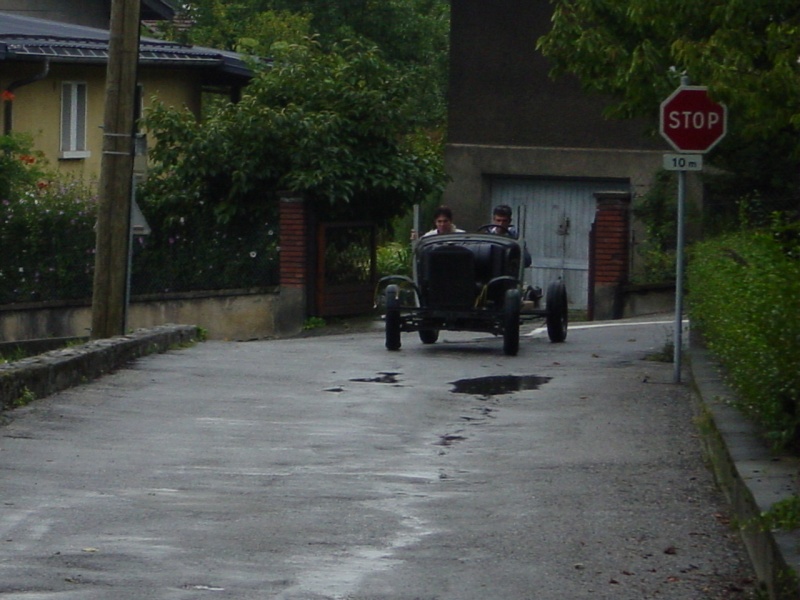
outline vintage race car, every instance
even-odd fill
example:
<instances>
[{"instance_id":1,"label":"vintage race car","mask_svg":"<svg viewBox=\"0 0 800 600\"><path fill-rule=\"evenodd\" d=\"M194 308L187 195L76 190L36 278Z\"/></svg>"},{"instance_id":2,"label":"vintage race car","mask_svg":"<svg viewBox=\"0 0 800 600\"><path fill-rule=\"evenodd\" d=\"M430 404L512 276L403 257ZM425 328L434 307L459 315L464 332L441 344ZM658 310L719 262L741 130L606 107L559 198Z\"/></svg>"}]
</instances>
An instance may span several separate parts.
<instances>
[{"instance_id":1,"label":"vintage race car","mask_svg":"<svg viewBox=\"0 0 800 600\"><path fill-rule=\"evenodd\" d=\"M563 280L551 282L544 296L545 306L541 307L542 293L523 284L524 250L521 243L511 237L487 232L495 226L484 226L476 233L455 233L424 237L416 242L413 254L413 277L391 275L380 279L379 288L383 290L385 306L385 345L388 350L399 350L401 346L401 332L418 332L420 340L426 344L436 343L440 330L485 332L503 336L503 350L506 355L517 355L519 348L520 326L523 319L544 318L551 342L562 342L566 339L568 322L568 300Z\"/></svg>"}]
</instances>

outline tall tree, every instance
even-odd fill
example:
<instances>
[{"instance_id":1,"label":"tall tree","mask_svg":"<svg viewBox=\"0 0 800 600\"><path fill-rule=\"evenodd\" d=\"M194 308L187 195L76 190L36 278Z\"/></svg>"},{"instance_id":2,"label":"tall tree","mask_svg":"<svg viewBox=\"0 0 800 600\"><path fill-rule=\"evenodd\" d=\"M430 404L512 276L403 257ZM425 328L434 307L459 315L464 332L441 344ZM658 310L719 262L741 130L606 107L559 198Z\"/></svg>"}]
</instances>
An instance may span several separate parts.
<instances>
[{"instance_id":1,"label":"tall tree","mask_svg":"<svg viewBox=\"0 0 800 600\"><path fill-rule=\"evenodd\" d=\"M184 4L188 17L194 24L186 34L193 43L232 50L253 52L262 56L272 56L272 43L296 43L300 36L315 35L322 48L328 50L335 44L348 40L360 39L379 48L389 63L413 76L411 81L416 84L412 93L417 117L424 123L440 125L444 121L447 60L449 41L449 3L444 0L315 0L191 0Z\"/></svg>"},{"instance_id":2,"label":"tall tree","mask_svg":"<svg viewBox=\"0 0 800 600\"><path fill-rule=\"evenodd\" d=\"M553 29L538 41L538 46L553 63L553 74L575 73L586 89L607 94L616 99L608 114L619 117L643 115L655 117L660 103L678 84L682 74L688 74L692 83L709 86L712 95L729 106L729 134L715 154L718 165L738 175L738 190L768 194L780 208L785 200L796 201L800 158L800 2L793 0L588 0L554 0Z\"/></svg>"},{"instance_id":3,"label":"tall tree","mask_svg":"<svg viewBox=\"0 0 800 600\"><path fill-rule=\"evenodd\" d=\"M410 78L387 63L377 49L354 41L325 50L309 39L304 44L274 44L273 66L260 69L239 103L216 106L199 124L190 113L157 105L145 119L157 142L150 155L155 164L147 183L153 197L175 204L177 214L212 208L220 221L260 214L270 193L284 188L306 193L316 202L320 216L370 219L385 223L445 184L440 150L435 139L421 133L409 104Z\"/></svg>"}]
</instances>

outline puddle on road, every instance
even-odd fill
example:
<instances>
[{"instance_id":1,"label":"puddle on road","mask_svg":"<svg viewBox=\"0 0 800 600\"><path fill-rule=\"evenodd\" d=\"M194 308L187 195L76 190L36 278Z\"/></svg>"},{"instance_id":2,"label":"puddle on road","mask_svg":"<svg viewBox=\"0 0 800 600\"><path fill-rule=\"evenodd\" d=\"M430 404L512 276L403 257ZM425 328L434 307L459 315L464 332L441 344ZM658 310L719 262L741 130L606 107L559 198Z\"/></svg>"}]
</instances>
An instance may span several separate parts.
<instances>
[{"instance_id":1,"label":"puddle on road","mask_svg":"<svg viewBox=\"0 0 800 600\"><path fill-rule=\"evenodd\" d=\"M552 378L532 375L515 376L510 374L503 376L489 376L470 379L464 379L450 382L454 387L450 392L455 393L489 396L506 394L518 391L539 389L541 385L548 383Z\"/></svg>"}]
</instances>

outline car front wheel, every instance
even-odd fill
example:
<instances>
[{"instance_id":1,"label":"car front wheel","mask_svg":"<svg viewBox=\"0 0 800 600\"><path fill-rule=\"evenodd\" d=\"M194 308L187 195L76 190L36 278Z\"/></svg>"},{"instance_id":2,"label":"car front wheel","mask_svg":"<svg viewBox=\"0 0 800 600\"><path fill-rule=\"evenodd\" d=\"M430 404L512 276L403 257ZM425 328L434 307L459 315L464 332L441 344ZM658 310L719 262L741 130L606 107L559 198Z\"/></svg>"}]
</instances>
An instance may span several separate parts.
<instances>
[{"instance_id":1,"label":"car front wheel","mask_svg":"<svg viewBox=\"0 0 800 600\"><path fill-rule=\"evenodd\" d=\"M520 317L521 299L519 289L511 289L506 291L504 300L503 321L503 350L505 355L512 356L517 355L519 348Z\"/></svg>"}]
</instances>

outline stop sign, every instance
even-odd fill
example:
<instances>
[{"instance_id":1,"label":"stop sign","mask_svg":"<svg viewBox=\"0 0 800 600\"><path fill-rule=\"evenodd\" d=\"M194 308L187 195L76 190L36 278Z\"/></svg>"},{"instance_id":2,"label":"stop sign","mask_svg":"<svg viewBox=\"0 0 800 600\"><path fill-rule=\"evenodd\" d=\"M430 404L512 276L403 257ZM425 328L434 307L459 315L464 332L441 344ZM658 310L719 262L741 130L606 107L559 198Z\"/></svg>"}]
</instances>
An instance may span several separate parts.
<instances>
[{"instance_id":1,"label":"stop sign","mask_svg":"<svg viewBox=\"0 0 800 600\"><path fill-rule=\"evenodd\" d=\"M677 151L703 153L714 147L726 135L727 108L723 105L712 101L708 95L706 87L694 86L680 86L668 98L661 103L660 116L660 133Z\"/></svg>"}]
</instances>

